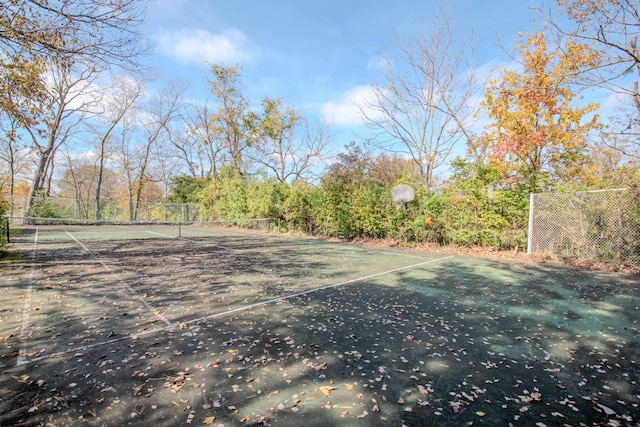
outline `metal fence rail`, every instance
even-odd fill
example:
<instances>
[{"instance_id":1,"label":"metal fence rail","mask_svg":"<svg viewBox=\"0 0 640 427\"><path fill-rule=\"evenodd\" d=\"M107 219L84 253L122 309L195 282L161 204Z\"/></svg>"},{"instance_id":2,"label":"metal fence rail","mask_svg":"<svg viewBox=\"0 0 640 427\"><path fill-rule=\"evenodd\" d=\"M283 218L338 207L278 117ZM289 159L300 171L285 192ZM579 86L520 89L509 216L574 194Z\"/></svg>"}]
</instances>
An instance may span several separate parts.
<instances>
[{"instance_id":1,"label":"metal fence rail","mask_svg":"<svg viewBox=\"0 0 640 427\"><path fill-rule=\"evenodd\" d=\"M531 195L529 220L528 253L546 253L555 255L576 257L588 260L640 265L640 189L617 189L571 193L544 193Z\"/></svg>"}]
</instances>

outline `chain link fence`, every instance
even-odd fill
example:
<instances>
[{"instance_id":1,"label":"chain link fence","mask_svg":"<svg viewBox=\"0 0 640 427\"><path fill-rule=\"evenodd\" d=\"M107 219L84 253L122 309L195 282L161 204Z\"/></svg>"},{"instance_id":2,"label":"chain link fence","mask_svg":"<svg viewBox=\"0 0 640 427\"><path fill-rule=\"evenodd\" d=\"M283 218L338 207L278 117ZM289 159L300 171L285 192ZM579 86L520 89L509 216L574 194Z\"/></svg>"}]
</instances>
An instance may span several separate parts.
<instances>
[{"instance_id":1,"label":"chain link fence","mask_svg":"<svg viewBox=\"0 0 640 427\"><path fill-rule=\"evenodd\" d=\"M528 246L528 253L544 253L612 263L640 265L640 189L618 189L569 193L554 193L532 194L530 206Z\"/></svg>"}]
</instances>

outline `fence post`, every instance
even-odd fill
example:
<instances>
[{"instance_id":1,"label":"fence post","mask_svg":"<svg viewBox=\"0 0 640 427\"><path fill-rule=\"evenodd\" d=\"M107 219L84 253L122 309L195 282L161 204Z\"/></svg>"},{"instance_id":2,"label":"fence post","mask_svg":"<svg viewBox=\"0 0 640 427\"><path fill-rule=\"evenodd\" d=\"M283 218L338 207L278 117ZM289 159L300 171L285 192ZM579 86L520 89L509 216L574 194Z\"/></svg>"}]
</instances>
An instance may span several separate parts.
<instances>
[{"instance_id":1,"label":"fence post","mask_svg":"<svg viewBox=\"0 0 640 427\"><path fill-rule=\"evenodd\" d=\"M529 219L528 225L527 248L527 254L531 254L532 248L532 240L533 240L532 236L533 224L534 202L534 193L531 193L530 196Z\"/></svg>"}]
</instances>

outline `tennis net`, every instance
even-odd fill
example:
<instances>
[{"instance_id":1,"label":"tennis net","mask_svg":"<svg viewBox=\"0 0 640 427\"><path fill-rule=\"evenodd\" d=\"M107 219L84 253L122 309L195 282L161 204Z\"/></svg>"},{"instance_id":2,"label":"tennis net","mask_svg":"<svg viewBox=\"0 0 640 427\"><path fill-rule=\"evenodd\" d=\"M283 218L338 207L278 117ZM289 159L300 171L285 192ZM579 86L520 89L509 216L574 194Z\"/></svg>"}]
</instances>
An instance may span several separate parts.
<instances>
[{"instance_id":1,"label":"tennis net","mask_svg":"<svg viewBox=\"0 0 640 427\"><path fill-rule=\"evenodd\" d=\"M58 232L62 236L71 232L78 232L93 239L116 240L156 237L196 237L228 231L249 231L270 232L276 228L272 226L273 218L263 218L199 221L140 221L106 220L64 218L21 217L7 217L12 227L22 227L26 229L38 228L43 231L48 231L52 237Z\"/></svg>"}]
</instances>

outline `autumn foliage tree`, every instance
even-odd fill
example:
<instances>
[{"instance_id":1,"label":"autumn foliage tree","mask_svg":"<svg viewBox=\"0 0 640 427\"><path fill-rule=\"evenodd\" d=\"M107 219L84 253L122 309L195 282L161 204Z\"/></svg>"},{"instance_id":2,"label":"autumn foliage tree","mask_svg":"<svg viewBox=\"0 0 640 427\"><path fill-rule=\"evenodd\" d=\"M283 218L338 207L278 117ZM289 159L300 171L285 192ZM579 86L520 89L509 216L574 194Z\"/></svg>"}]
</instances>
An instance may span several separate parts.
<instances>
[{"instance_id":1,"label":"autumn foliage tree","mask_svg":"<svg viewBox=\"0 0 640 427\"><path fill-rule=\"evenodd\" d=\"M250 104L243 92L241 81L241 69L239 65L229 67L213 64L208 64L211 75L208 80L213 98L218 104L216 110L210 119L211 123L210 129L214 138L222 142L222 146L228 152L232 169L235 176L241 176L244 171L244 155L248 147L252 145L251 124Z\"/></svg>"},{"instance_id":2,"label":"autumn foliage tree","mask_svg":"<svg viewBox=\"0 0 640 427\"><path fill-rule=\"evenodd\" d=\"M528 187L533 191L543 188L548 179L562 179L578 165L586 152L588 133L598 125L597 115L592 114L597 107L594 103L582 103L570 86L574 77L584 68L592 65L597 55L584 45L574 43L569 38L561 49L549 50L544 33L534 33L523 38L516 48L521 60L519 69L503 69L500 78L489 81L484 104L489 116L492 120L483 139L489 158L500 165L504 176Z\"/></svg>"},{"instance_id":3,"label":"autumn foliage tree","mask_svg":"<svg viewBox=\"0 0 640 427\"><path fill-rule=\"evenodd\" d=\"M36 0L12 0L2 2L0 9L0 52L2 56L0 63L0 112L18 118L21 124L33 124L39 109L39 102L46 98L46 85L42 75L54 62L59 66L65 67L78 62L90 63L95 67L99 65L135 65L144 49L137 27L142 22L146 5L145 0L60 0L56 1Z\"/></svg>"}]
</instances>

